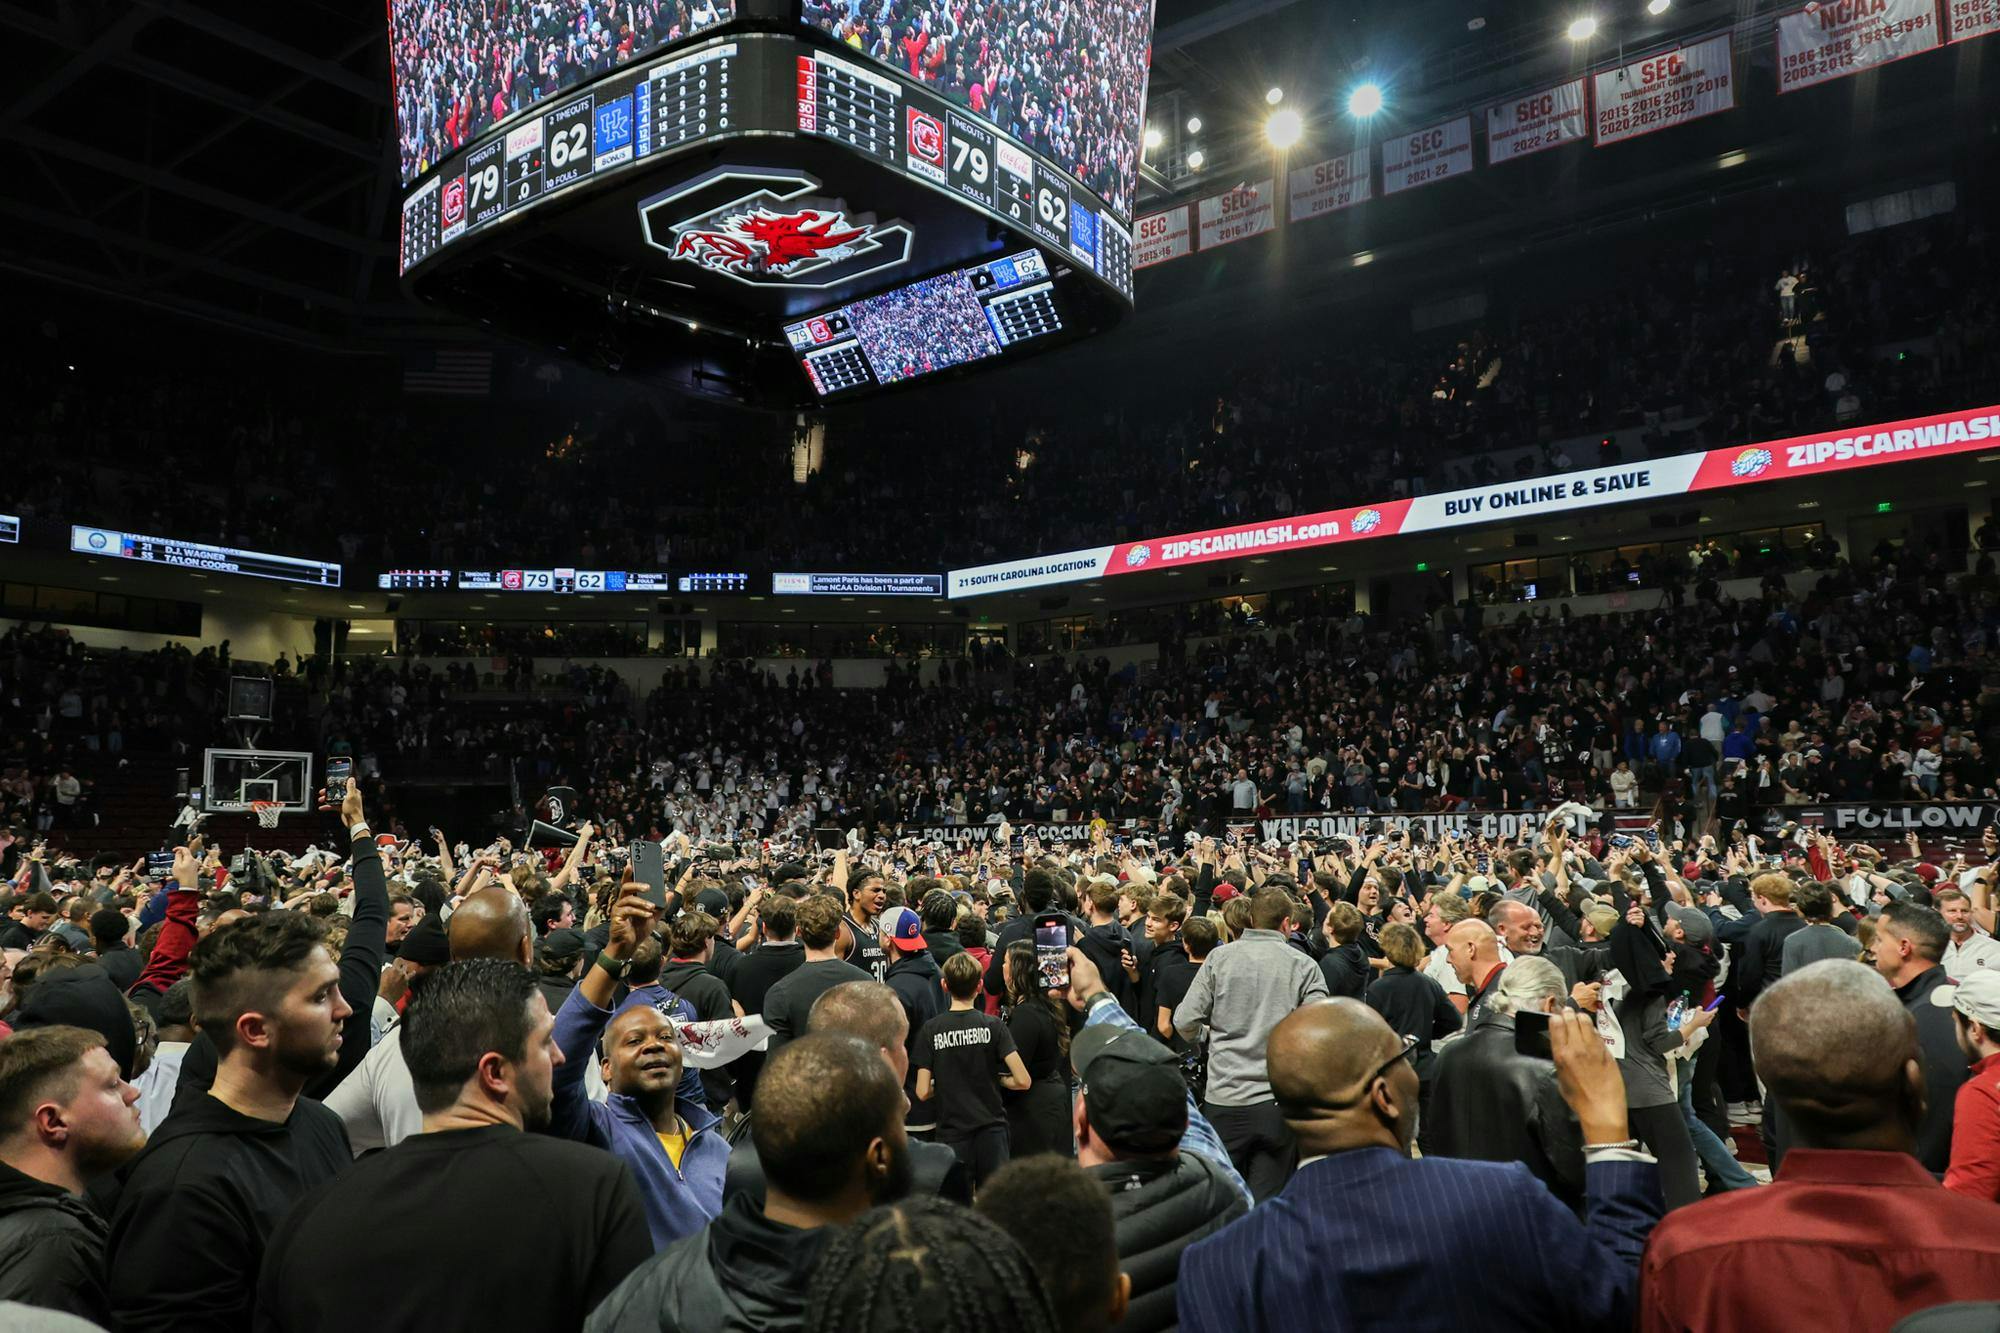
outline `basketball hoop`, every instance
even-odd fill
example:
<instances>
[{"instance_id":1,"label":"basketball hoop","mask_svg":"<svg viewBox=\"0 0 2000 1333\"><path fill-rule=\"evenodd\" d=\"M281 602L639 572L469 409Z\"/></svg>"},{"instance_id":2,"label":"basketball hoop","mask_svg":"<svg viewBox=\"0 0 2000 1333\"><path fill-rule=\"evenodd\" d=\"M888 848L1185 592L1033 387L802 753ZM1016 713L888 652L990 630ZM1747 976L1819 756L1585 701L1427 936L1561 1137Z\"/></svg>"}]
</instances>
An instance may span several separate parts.
<instances>
[{"instance_id":1,"label":"basketball hoop","mask_svg":"<svg viewBox=\"0 0 2000 1333\"><path fill-rule=\"evenodd\" d=\"M277 828L284 807L281 803L273 801L252 801L249 806L261 827L268 829Z\"/></svg>"}]
</instances>

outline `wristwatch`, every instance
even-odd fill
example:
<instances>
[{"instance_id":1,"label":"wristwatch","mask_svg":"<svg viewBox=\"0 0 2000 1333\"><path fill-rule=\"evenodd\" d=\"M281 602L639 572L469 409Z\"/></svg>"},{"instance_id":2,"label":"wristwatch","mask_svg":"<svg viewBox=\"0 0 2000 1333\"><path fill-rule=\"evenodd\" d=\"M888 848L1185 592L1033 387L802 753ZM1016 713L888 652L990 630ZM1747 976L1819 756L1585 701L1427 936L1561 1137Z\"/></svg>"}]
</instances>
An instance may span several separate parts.
<instances>
[{"instance_id":1,"label":"wristwatch","mask_svg":"<svg viewBox=\"0 0 2000 1333\"><path fill-rule=\"evenodd\" d=\"M601 951L597 955L595 965L603 970L615 981L622 980L629 968L629 961L612 958L607 952Z\"/></svg>"}]
</instances>

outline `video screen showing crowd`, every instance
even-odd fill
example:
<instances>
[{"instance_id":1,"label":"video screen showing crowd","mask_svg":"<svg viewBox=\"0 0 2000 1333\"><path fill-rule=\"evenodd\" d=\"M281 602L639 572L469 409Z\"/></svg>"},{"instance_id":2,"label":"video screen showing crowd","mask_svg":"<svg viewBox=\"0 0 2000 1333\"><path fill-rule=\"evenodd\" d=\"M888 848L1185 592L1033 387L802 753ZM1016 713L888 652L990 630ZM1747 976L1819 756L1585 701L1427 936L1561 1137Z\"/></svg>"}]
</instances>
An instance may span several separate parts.
<instances>
[{"instance_id":1,"label":"video screen showing crowd","mask_svg":"<svg viewBox=\"0 0 2000 1333\"><path fill-rule=\"evenodd\" d=\"M401 181L408 184L485 130L544 99L632 61L660 45L694 35L735 18L735 0L389 0L390 43Z\"/></svg>"},{"instance_id":2,"label":"video screen showing crowd","mask_svg":"<svg viewBox=\"0 0 2000 1333\"><path fill-rule=\"evenodd\" d=\"M1066 169L1123 217L1131 217L1137 188L1138 152L1151 46L1154 0L1031 0L1027 2L946 3L942 0L803 0L803 17L841 42L932 87Z\"/></svg>"}]
</instances>

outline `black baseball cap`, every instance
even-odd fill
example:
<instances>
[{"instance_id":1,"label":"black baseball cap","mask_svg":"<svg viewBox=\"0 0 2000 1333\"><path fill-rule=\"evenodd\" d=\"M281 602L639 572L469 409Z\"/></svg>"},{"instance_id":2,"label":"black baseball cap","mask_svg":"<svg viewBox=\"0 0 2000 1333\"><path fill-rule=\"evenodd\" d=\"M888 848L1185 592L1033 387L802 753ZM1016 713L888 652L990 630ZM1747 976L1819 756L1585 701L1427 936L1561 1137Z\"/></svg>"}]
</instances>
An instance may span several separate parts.
<instances>
[{"instance_id":1,"label":"black baseball cap","mask_svg":"<svg viewBox=\"0 0 2000 1333\"><path fill-rule=\"evenodd\" d=\"M1133 1029L1109 1024L1086 1026L1071 1042L1071 1058L1086 1093L1086 1118L1093 1132L1113 1149L1141 1153L1165 1152L1178 1144L1188 1126L1187 1097L1178 1057L1163 1044Z\"/></svg>"}]
</instances>

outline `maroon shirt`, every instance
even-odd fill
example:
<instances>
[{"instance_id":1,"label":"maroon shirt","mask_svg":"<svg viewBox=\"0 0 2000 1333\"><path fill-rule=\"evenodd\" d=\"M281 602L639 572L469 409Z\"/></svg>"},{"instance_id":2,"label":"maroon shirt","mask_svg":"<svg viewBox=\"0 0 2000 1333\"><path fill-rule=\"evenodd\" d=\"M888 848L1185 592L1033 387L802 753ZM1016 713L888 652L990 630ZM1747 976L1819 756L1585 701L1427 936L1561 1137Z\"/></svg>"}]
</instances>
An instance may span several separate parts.
<instances>
[{"instance_id":1,"label":"maroon shirt","mask_svg":"<svg viewBox=\"0 0 2000 1333\"><path fill-rule=\"evenodd\" d=\"M1799 1149L1788 1152L1772 1186L1731 1192L1669 1213L1653 1231L1641 1266L1641 1333L1765 1333L1779 1329L1886 1329L1908 1314L1953 1301L1992 1300L2000 1293L2000 1206L1948 1192L1912 1157L1901 1153Z\"/></svg>"}]
</instances>

